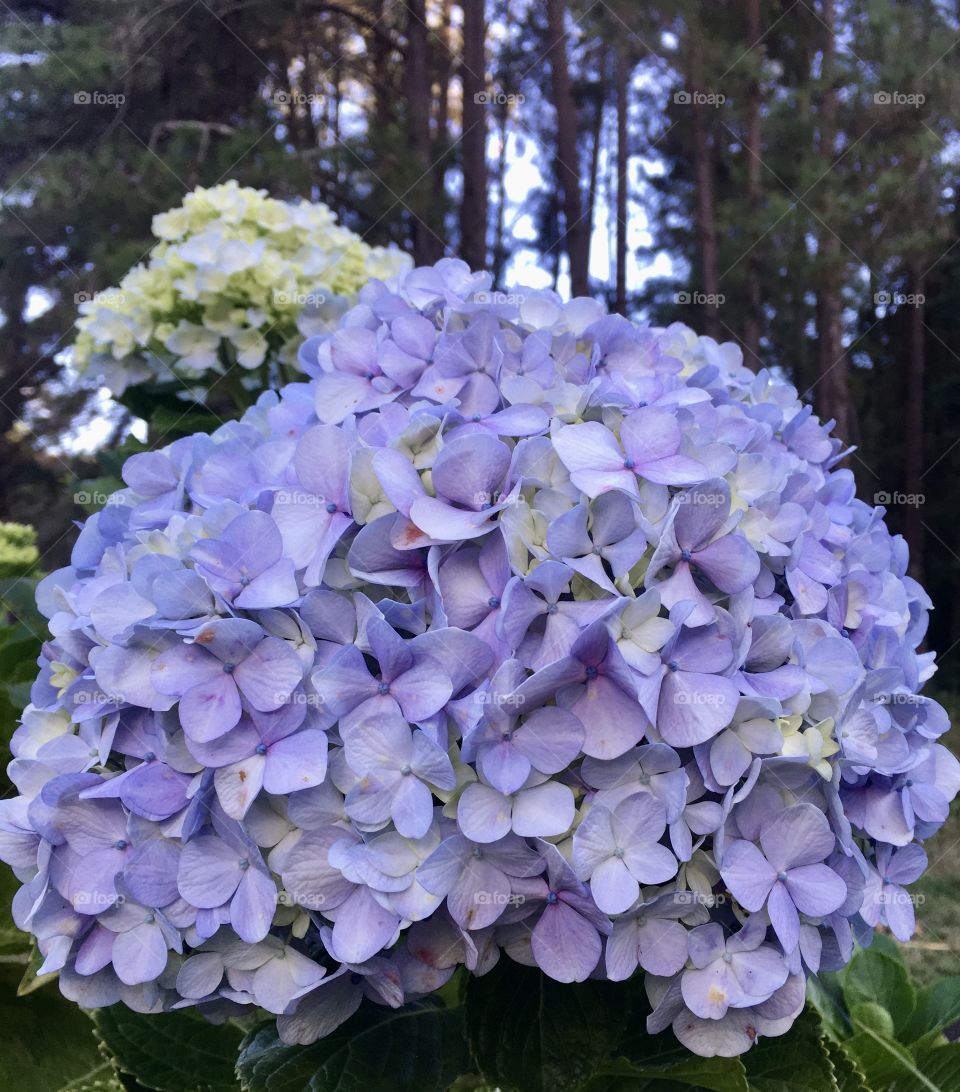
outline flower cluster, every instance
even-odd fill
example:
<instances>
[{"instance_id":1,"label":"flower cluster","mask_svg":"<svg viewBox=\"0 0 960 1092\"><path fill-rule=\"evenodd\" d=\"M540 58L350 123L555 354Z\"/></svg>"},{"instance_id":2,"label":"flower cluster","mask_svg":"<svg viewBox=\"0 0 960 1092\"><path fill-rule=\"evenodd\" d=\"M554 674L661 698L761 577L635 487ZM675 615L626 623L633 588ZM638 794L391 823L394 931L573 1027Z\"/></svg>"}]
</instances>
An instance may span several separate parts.
<instances>
[{"instance_id":1,"label":"flower cluster","mask_svg":"<svg viewBox=\"0 0 960 1092\"><path fill-rule=\"evenodd\" d=\"M733 1055L787 1029L803 1005L806 975L842 965L880 923L905 939L914 929L908 885L926 866L920 843L942 824L960 784L960 765L937 740L948 726L943 708L918 692L934 670L932 654L920 652L929 605L880 509L859 501L839 443L780 378L744 369L738 350L678 327L643 329L583 298L564 304L549 290L500 296L460 262L446 260L364 288L334 333L307 338L299 357L311 379L262 396L241 420L127 461L124 489L83 527L69 567L45 579L38 597L52 629L9 769L20 795L0 803L0 853L23 882L14 906L67 996L89 1007L121 1001L143 1012L193 1005L214 1019L254 1004L276 1014L284 1041L305 1044L331 1032L366 999L391 1007L438 989L461 963L477 975L509 957L563 982L645 975L653 1031L669 1028L695 1053Z\"/></svg>"},{"instance_id":2,"label":"flower cluster","mask_svg":"<svg viewBox=\"0 0 960 1092\"><path fill-rule=\"evenodd\" d=\"M176 377L196 389L210 384L211 378L236 364L243 369L294 362L300 325L306 335L312 326L336 319L359 289L370 277L390 277L408 268L410 260L399 251L371 247L338 223L325 204L281 201L231 181L208 189L198 188L187 195L181 206L153 217L153 232L157 240L146 263L130 269L118 286L81 301L72 361L79 371L102 375L106 385L119 395L129 385L153 379L168 381Z\"/></svg>"}]
</instances>

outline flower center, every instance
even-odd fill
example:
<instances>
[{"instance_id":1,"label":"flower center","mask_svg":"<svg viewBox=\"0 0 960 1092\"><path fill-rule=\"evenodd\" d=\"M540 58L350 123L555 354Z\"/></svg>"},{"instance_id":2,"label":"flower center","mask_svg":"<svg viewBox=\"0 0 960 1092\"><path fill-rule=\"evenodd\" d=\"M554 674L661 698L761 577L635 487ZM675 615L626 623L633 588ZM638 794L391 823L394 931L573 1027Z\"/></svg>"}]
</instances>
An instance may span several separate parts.
<instances>
[{"instance_id":1,"label":"flower center","mask_svg":"<svg viewBox=\"0 0 960 1092\"><path fill-rule=\"evenodd\" d=\"M230 674L234 673L236 665L232 663L224 663L222 669L224 673Z\"/></svg>"}]
</instances>

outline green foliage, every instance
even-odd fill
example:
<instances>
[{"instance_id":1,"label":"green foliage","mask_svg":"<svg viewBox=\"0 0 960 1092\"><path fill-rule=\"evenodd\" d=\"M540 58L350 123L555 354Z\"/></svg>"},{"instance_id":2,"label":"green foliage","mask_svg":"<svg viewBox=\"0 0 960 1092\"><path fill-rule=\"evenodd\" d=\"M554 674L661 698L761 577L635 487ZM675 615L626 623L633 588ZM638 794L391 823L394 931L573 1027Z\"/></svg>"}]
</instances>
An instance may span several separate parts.
<instances>
[{"instance_id":1,"label":"green foliage","mask_svg":"<svg viewBox=\"0 0 960 1092\"><path fill-rule=\"evenodd\" d=\"M15 989L21 969L17 964L4 963L0 968L0 1023L2 1027L3 1047L0 1051L0 1087L17 1092L76 1092L97 1088L110 1089L113 1076L112 1065L100 1052L91 1022L87 1015L52 989L39 990L28 998L17 998Z\"/></svg>"},{"instance_id":2,"label":"green foliage","mask_svg":"<svg viewBox=\"0 0 960 1092\"><path fill-rule=\"evenodd\" d=\"M398 1010L366 1005L330 1037L306 1047L287 1046L280 1041L273 1023L254 1031L244 1042L236 1067L243 1089L258 1092L444 1092L468 1066L460 1012L425 1003L407 1005Z\"/></svg>"},{"instance_id":3,"label":"green foliage","mask_svg":"<svg viewBox=\"0 0 960 1092\"><path fill-rule=\"evenodd\" d=\"M943 1031L960 1017L960 976L943 978L919 990L915 988L897 947L885 937L877 937L875 946L857 952L845 970L811 980L808 996L811 1004L820 1014L829 1039L824 1041L835 1072L844 1078L836 1083L843 1090L879 1092L950 1092L960 1086L956 1043L948 1042ZM795 1031L787 1037L792 1045Z\"/></svg>"},{"instance_id":4,"label":"green foliage","mask_svg":"<svg viewBox=\"0 0 960 1092\"><path fill-rule=\"evenodd\" d=\"M94 1022L98 1036L120 1071L133 1075L141 1087L168 1092L230 1092L236 1087L234 1067L242 1036L239 1029L229 1024L217 1026L191 1014L177 1013L146 1015L136 1013L119 1004L96 1012Z\"/></svg>"},{"instance_id":5,"label":"green foliage","mask_svg":"<svg viewBox=\"0 0 960 1092\"><path fill-rule=\"evenodd\" d=\"M38 560L38 552L36 546L36 535L33 528L23 524L8 522L0 522L0 579L4 579L21 576L32 568Z\"/></svg>"}]
</instances>

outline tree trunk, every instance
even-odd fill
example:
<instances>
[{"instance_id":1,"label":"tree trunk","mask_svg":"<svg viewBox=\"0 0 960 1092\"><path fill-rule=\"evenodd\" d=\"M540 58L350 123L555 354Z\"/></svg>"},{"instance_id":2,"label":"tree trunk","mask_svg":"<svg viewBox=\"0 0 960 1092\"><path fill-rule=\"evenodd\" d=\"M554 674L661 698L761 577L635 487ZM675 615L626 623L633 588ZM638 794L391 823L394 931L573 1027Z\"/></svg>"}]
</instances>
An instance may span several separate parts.
<instances>
[{"instance_id":1,"label":"tree trunk","mask_svg":"<svg viewBox=\"0 0 960 1092\"><path fill-rule=\"evenodd\" d=\"M746 174L747 200L751 230L759 234L759 214L762 205L761 156L762 139L761 120L761 95L758 72L761 59L761 17L760 0L747 0L747 37L753 56L754 68L746 94ZM762 366L759 355L762 317L761 273L757 251L755 246L747 256L747 293L743 340L745 363L752 368Z\"/></svg>"},{"instance_id":2,"label":"tree trunk","mask_svg":"<svg viewBox=\"0 0 960 1092\"><path fill-rule=\"evenodd\" d=\"M463 16L463 51L461 63L461 79L463 91L462 132L463 189L460 210L460 255L474 270L487 267L487 171L486 148L487 136L486 113L488 108L480 96L485 90L486 53L485 48L486 27L485 0L462 0Z\"/></svg>"},{"instance_id":3,"label":"tree trunk","mask_svg":"<svg viewBox=\"0 0 960 1092\"><path fill-rule=\"evenodd\" d=\"M506 222L505 218L506 202L505 184L508 134L506 104L499 107L498 128L499 143L495 179L495 190L497 197L497 205L492 252L492 271L495 284L500 284L505 266L509 256L506 243Z\"/></svg>"},{"instance_id":4,"label":"tree trunk","mask_svg":"<svg viewBox=\"0 0 960 1092\"><path fill-rule=\"evenodd\" d=\"M910 336L906 386L904 431L905 441L905 491L907 495L904 523L904 535L910 550L910 573L922 582L924 573L925 530L920 499L923 492L924 452L925 335L924 278L923 263L915 257L909 265L908 291L913 298L913 305L910 315Z\"/></svg>"},{"instance_id":5,"label":"tree trunk","mask_svg":"<svg viewBox=\"0 0 960 1092\"><path fill-rule=\"evenodd\" d=\"M716 340L721 340L721 326L716 304L719 293L718 253L713 174L714 169L712 151L708 137L705 113L702 44L700 40L700 27L694 18L689 26L690 42L690 71L691 115L693 136L694 173L696 196L695 224L701 263L702 293L714 300L713 305L706 305L702 310L704 332Z\"/></svg>"},{"instance_id":6,"label":"tree trunk","mask_svg":"<svg viewBox=\"0 0 960 1092\"><path fill-rule=\"evenodd\" d=\"M428 178L431 168L432 143L430 129L431 105L430 64L425 0L406 0L407 17L406 22L407 52L405 63L408 133L414 166L414 181L404 200L411 213L410 233L414 259L418 265L428 265L436 261L443 253L443 243L435 228L436 220L433 214L433 191Z\"/></svg>"},{"instance_id":7,"label":"tree trunk","mask_svg":"<svg viewBox=\"0 0 960 1092\"><path fill-rule=\"evenodd\" d=\"M437 69L437 93L434 134L432 142L431 161L434 165L431 171L431 182L433 193L433 208L443 208L446 194L446 177L449 161L449 89L453 57L451 46L451 0L442 0L440 29L437 37L441 43Z\"/></svg>"},{"instance_id":8,"label":"tree trunk","mask_svg":"<svg viewBox=\"0 0 960 1092\"><path fill-rule=\"evenodd\" d=\"M607 48L601 45L598 58L598 80L591 129L591 155L585 217L586 231L588 239L592 238L596 202L603 123L603 116L606 99L608 56Z\"/></svg>"},{"instance_id":9,"label":"tree trunk","mask_svg":"<svg viewBox=\"0 0 960 1092\"><path fill-rule=\"evenodd\" d=\"M840 241L835 232L818 223L818 284L817 307L818 349L818 374L815 399L819 414L825 420L834 419L836 434L845 442L851 441L853 430L853 415L849 389L848 361L842 342L842 324L841 301L843 265ZM834 0L821 0L822 50L822 80L824 89L821 97L819 125L819 152L826 171L835 160L838 102L835 84L835 74Z\"/></svg>"},{"instance_id":10,"label":"tree trunk","mask_svg":"<svg viewBox=\"0 0 960 1092\"><path fill-rule=\"evenodd\" d=\"M628 179L629 158L628 143L628 90L631 74L631 68L623 43L617 47L616 62L617 165L616 206L616 283L614 311L625 316L627 312L627 285Z\"/></svg>"},{"instance_id":11,"label":"tree trunk","mask_svg":"<svg viewBox=\"0 0 960 1092\"><path fill-rule=\"evenodd\" d=\"M556 116L556 171L562 194L565 247L569 260L572 297L587 295L589 290L588 270L590 237L582 201L577 143L578 127L576 107L572 92L567 57L567 37L565 25L566 6L564 0L546 0L547 23L545 57L550 64L553 99Z\"/></svg>"}]
</instances>

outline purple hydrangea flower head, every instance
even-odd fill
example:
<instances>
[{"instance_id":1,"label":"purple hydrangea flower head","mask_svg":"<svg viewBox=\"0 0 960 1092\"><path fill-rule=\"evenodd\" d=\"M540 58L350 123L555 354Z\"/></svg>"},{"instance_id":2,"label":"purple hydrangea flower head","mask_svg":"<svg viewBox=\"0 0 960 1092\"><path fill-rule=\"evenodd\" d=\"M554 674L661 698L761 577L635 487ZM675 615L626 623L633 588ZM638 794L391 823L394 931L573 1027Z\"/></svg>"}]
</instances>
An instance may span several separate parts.
<instances>
[{"instance_id":1,"label":"purple hydrangea flower head","mask_svg":"<svg viewBox=\"0 0 960 1092\"><path fill-rule=\"evenodd\" d=\"M21 883L13 909L66 996L88 1007L121 1002L150 1013L192 1006L218 1018L255 1006L275 1014L285 1043L309 1043L331 1033L363 1003L395 1008L440 988L459 964L481 976L501 958L521 960L560 982L645 975L651 1033L670 1028L687 1048L705 1056L742 1054L759 1036L784 1034L803 1006L805 975L842 966L876 926L907 940L916 925L909 887L927 866L922 843L941 826L960 787L960 764L939 741L950 725L944 708L919 692L935 666L922 647L930 601L908 573L907 547L857 495L841 444L774 372L746 370L736 346L605 315L600 303L533 290L501 298L487 276L447 259L364 287L356 304L300 348L307 380L264 395L239 420L128 460L120 492L82 527L68 566L41 581L37 600L50 626L8 771L18 795L0 802L0 853Z\"/></svg>"}]
</instances>

